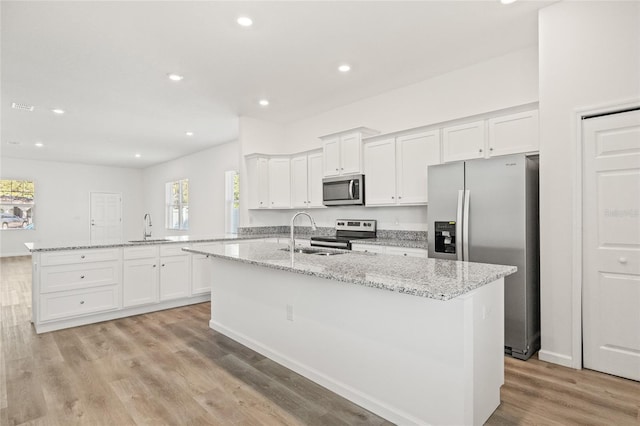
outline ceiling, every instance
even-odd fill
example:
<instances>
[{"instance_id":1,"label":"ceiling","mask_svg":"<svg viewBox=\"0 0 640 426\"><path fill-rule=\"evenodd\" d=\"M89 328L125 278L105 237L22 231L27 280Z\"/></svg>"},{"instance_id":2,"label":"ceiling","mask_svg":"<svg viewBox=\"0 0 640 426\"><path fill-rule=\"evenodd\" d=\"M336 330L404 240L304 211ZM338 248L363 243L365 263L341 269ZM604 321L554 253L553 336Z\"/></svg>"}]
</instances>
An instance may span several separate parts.
<instances>
[{"instance_id":1,"label":"ceiling","mask_svg":"<svg viewBox=\"0 0 640 426\"><path fill-rule=\"evenodd\" d=\"M537 10L552 2L524 1L505 6L496 1L363 1L273 2L211 1L63 2L1 1L1 69L0 152L2 156L142 168L237 139L239 115L283 123L287 123L493 57L537 44ZM251 16L255 25L246 29L235 22L241 15ZM12 102L35 106L33 112L11 109ZM347 62L353 67L349 73L338 73L337 66ZM168 80L168 72L185 76L181 82ZM257 105L260 98L270 99L268 108ZM66 111L61 116L50 111L56 107Z\"/></svg>"}]
</instances>

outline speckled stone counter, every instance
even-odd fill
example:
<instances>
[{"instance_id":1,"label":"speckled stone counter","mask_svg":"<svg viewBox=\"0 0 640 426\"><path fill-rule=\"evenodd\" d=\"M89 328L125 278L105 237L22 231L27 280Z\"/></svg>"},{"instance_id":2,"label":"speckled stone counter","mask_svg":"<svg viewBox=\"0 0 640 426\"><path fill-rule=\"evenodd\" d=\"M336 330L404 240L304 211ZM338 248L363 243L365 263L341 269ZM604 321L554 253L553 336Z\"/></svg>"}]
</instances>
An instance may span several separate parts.
<instances>
[{"instance_id":1,"label":"speckled stone counter","mask_svg":"<svg viewBox=\"0 0 640 426\"><path fill-rule=\"evenodd\" d=\"M222 244L201 249L184 249L189 252L208 255L308 275L423 297L442 300L448 300L464 294L498 279L516 272L517 268L513 266L494 265L433 259L426 259L335 250L330 250L341 254L328 256L324 255L296 253L292 265L289 252L282 250L287 244L261 242L240 244Z\"/></svg>"},{"instance_id":2,"label":"speckled stone counter","mask_svg":"<svg viewBox=\"0 0 640 426\"><path fill-rule=\"evenodd\" d=\"M371 239L367 239L357 240L352 241L353 244L364 245L373 245L394 247L409 248L418 248L426 250L428 249L428 244L427 240L394 239L384 238L375 238Z\"/></svg>"}]
</instances>

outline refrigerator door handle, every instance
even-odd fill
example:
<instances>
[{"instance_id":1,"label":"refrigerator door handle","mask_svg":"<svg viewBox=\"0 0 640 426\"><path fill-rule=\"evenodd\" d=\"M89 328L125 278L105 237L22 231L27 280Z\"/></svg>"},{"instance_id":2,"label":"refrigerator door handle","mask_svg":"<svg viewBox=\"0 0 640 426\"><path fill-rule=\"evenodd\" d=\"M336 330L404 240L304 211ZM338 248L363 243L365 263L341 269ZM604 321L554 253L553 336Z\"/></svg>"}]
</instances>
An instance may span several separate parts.
<instances>
[{"instance_id":1,"label":"refrigerator door handle","mask_svg":"<svg viewBox=\"0 0 640 426\"><path fill-rule=\"evenodd\" d=\"M463 226L463 257L465 261L470 261L469 244L469 221L470 199L470 190L464 190L464 203Z\"/></svg>"},{"instance_id":2,"label":"refrigerator door handle","mask_svg":"<svg viewBox=\"0 0 640 426\"><path fill-rule=\"evenodd\" d=\"M457 211L456 222L456 246L457 260L462 261L463 259L463 251L462 242L464 238L462 231L463 215L463 207L464 203L463 198L463 190L459 190L458 193Z\"/></svg>"}]
</instances>

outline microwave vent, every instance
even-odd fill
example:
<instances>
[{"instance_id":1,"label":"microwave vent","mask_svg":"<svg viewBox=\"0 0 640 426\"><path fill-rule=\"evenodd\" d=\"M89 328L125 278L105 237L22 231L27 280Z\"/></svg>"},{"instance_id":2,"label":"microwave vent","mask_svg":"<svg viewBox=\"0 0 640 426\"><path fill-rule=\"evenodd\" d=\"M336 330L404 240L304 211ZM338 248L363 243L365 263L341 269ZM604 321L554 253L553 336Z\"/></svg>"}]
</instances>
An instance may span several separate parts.
<instances>
[{"instance_id":1,"label":"microwave vent","mask_svg":"<svg viewBox=\"0 0 640 426\"><path fill-rule=\"evenodd\" d=\"M33 105L29 105L20 103L13 102L10 106L14 109L26 111L33 112L35 108L34 107Z\"/></svg>"}]
</instances>

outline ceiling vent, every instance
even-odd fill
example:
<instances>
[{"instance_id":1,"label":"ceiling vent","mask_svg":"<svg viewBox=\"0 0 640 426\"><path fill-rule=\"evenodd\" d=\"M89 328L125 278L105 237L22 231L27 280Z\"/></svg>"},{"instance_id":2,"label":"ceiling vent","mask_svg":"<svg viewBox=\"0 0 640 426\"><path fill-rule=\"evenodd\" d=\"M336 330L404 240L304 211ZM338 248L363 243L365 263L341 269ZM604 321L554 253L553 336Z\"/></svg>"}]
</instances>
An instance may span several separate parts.
<instances>
[{"instance_id":1,"label":"ceiling vent","mask_svg":"<svg viewBox=\"0 0 640 426\"><path fill-rule=\"evenodd\" d=\"M25 104L17 103L13 102L10 106L14 109L32 112L34 111L34 106Z\"/></svg>"}]
</instances>

